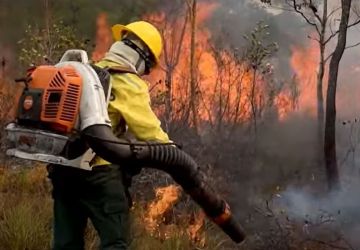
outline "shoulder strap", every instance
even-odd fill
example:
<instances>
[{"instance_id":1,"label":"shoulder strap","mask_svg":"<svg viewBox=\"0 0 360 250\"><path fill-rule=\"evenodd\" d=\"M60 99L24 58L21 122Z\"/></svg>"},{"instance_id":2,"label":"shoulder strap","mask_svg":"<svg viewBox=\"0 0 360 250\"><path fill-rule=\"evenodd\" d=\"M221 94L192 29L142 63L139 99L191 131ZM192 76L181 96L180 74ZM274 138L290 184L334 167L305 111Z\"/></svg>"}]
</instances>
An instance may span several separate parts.
<instances>
[{"instance_id":1,"label":"shoulder strap","mask_svg":"<svg viewBox=\"0 0 360 250\"><path fill-rule=\"evenodd\" d=\"M110 89L110 74L106 68L102 68L93 64L90 64L90 65L95 71L98 76L102 86L104 90L105 96L106 97L107 97Z\"/></svg>"},{"instance_id":2,"label":"shoulder strap","mask_svg":"<svg viewBox=\"0 0 360 250\"><path fill-rule=\"evenodd\" d=\"M128 67L119 65L118 66L114 66L105 68L110 74L120 73L124 73L137 74L136 72Z\"/></svg>"},{"instance_id":3,"label":"shoulder strap","mask_svg":"<svg viewBox=\"0 0 360 250\"><path fill-rule=\"evenodd\" d=\"M98 76L104 90L105 96L106 97L110 95L109 91L111 91L110 75L113 74L128 73L137 75L137 73L131 69L130 69L127 67L119 65L117 66L108 67L102 68L93 64L90 64L91 66L95 71Z\"/></svg>"}]
</instances>

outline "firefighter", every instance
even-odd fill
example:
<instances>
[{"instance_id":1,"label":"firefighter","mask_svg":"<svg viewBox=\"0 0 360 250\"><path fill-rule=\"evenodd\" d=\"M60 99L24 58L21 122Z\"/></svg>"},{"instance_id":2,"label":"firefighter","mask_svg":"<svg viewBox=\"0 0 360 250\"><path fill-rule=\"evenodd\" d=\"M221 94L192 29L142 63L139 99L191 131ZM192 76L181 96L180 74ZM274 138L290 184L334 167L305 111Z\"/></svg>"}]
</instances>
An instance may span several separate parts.
<instances>
[{"instance_id":1,"label":"firefighter","mask_svg":"<svg viewBox=\"0 0 360 250\"><path fill-rule=\"evenodd\" d=\"M54 215L53 249L57 250L64 249L84 249L84 231L89 218L99 235L101 243L101 250L114 250L127 249L129 240L129 221L128 214L131 203L128 191L131 177L140 171L139 167L116 165L106 161L97 156L92 161L92 172L75 168L61 166L59 167L49 166L49 177L53 185ZM150 23L143 21L137 21L124 26L119 24L112 27L113 34L115 41L106 55L96 66L101 68L112 69L110 79L112 85L110 101L108 111L114 133L118 136L122 136L127 130L139 140L169 142L169 137L162 129L159 121L151 108L148 84L140 77L149 73L159 63L159 59L162 49L162 39L158 30Z\"/></svg>"}]
</instances>

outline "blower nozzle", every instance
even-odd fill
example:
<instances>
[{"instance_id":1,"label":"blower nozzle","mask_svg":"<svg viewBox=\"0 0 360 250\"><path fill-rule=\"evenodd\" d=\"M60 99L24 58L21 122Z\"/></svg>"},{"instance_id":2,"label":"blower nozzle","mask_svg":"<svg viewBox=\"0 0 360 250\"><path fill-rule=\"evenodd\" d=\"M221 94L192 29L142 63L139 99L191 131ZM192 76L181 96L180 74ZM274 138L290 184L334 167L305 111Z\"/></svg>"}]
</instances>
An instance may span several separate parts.
<instances>
[{"instance_id":1,"label":"blower nozzle","mask_svg":"<svg viewBox=\"0 0 360 250\"><path fill-rule=\"evenodd\" d=\"M227 203L224 202L225 206L223 213L216 217L212 218L211 218L213 222L217 224L233 241L237 243L241 243L245 238L246 236L241 226L232 215L230 208Z\"/></svg>"}]
</instances>

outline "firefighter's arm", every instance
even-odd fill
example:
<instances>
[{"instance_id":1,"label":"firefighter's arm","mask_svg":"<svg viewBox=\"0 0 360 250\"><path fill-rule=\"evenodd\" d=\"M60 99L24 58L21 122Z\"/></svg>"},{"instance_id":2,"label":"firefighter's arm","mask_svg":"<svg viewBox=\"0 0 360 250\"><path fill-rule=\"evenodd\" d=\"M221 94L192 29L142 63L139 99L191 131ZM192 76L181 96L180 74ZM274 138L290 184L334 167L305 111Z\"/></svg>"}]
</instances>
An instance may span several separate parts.
<instances>
[{"instance_id":1,"label":"firefighter's arm","mask_svg":"<svg viewBox=\"0 0 360 250\"><path fill-rule=\"evenodd\" d=\"M150 105L150 98L147 84L136 76L127 74L120 79L115 79L120 76L114 76L114 83L112 87L113 100L110 105L120 112L128 127L130 132L133 133L136 138L140 140L155 140L161 142L169 142L169 136L162 130L160 121L154 113Z\"/></svg>"}]
</instances>

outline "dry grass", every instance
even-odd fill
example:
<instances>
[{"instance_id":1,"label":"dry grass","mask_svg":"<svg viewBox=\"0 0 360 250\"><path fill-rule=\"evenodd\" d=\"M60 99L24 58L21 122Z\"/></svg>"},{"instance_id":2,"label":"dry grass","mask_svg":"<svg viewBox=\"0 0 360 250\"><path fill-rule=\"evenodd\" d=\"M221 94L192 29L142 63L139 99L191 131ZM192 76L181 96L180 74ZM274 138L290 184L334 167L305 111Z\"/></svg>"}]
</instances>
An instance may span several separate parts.
<instances>
[{"instance_id":1,"label":"dry grass","mask_svg":"<svg viewBox=\"0 0 360 250\"><path fill-rule=\"evenodd\" d=\"M49 249L50 246L49 241L51 234L51 212L49 200L37 197L24 197L20 199L15 203L16 199L12 200L9 196L6 203L3 204L1 209L0 232L0 249L11 249L18 250L23 249L34 250Z\"/></svg>"},{"instance_id":2,"label":"dry grass","mask_svg":"<svg viewBox=\"0 0 360 250\"><path fill-rule=\"evenodd\" d=\"M164 214L154 230L150 233L146 228L146 219L149 200L137 200L131 213L132 221L131 231L132 239L130 250L228 250L232 249L245 250L261 250L268 249L281 250L285 249L290 250L299 249L300 245L296 243L301 241L301 230L296 230L296 225L291 227L290 232L287 225L281 225L280 232L278 226L271 226L271 220L276 218L263 217L258 220L270 230L264 230L260 226L256 227L253 234L248 236L248 240L241 246L236 246L213 224L207 220L195 238L191 239L188 232L189 225L193 223L194 218L198 215L198 208L191 203L183 199L179 205ZM52 217L52 202L50 194L50 185L46 177L45 167L37 167L19 171L0 169L0 249L23 250L41 250L50 249L51 241ZM86 250L98 250L99 242L96 232L90 222L85 234L86 244ZM302 245L301 249L316 250L335 249L318 242L309 242Z\"/></svg>"},{"instance_id":3,"label":"dry grass","mask_svg":"<svg viewBox=\"0 0 360 250\"><path fill-rule=\"evenodd\" d=\"M50 194L50 185L46 177L47 173L44 167L40 166L23 170L10 170L0 169L0 249L23 250L35 250L50 249L51 240L52 216L52 202ZM190 239L187 229L191 220L189 214L197 212L192 208L173 210L166 214L164 221L160 222L158 227L150 234L146 229L144 223L146 215L147 203L144 201L139 201L131 213L132 219L132 226L131 231L132 237L131 250L171 250L206 249L225 249L224 236L214 226L209 223L205 223L205 229L201 231L196 239ZM90 222L85 234L86 244L86 249L93 250L98 249L99 240L95 231Z\"/></svg>"}]
</instances>

